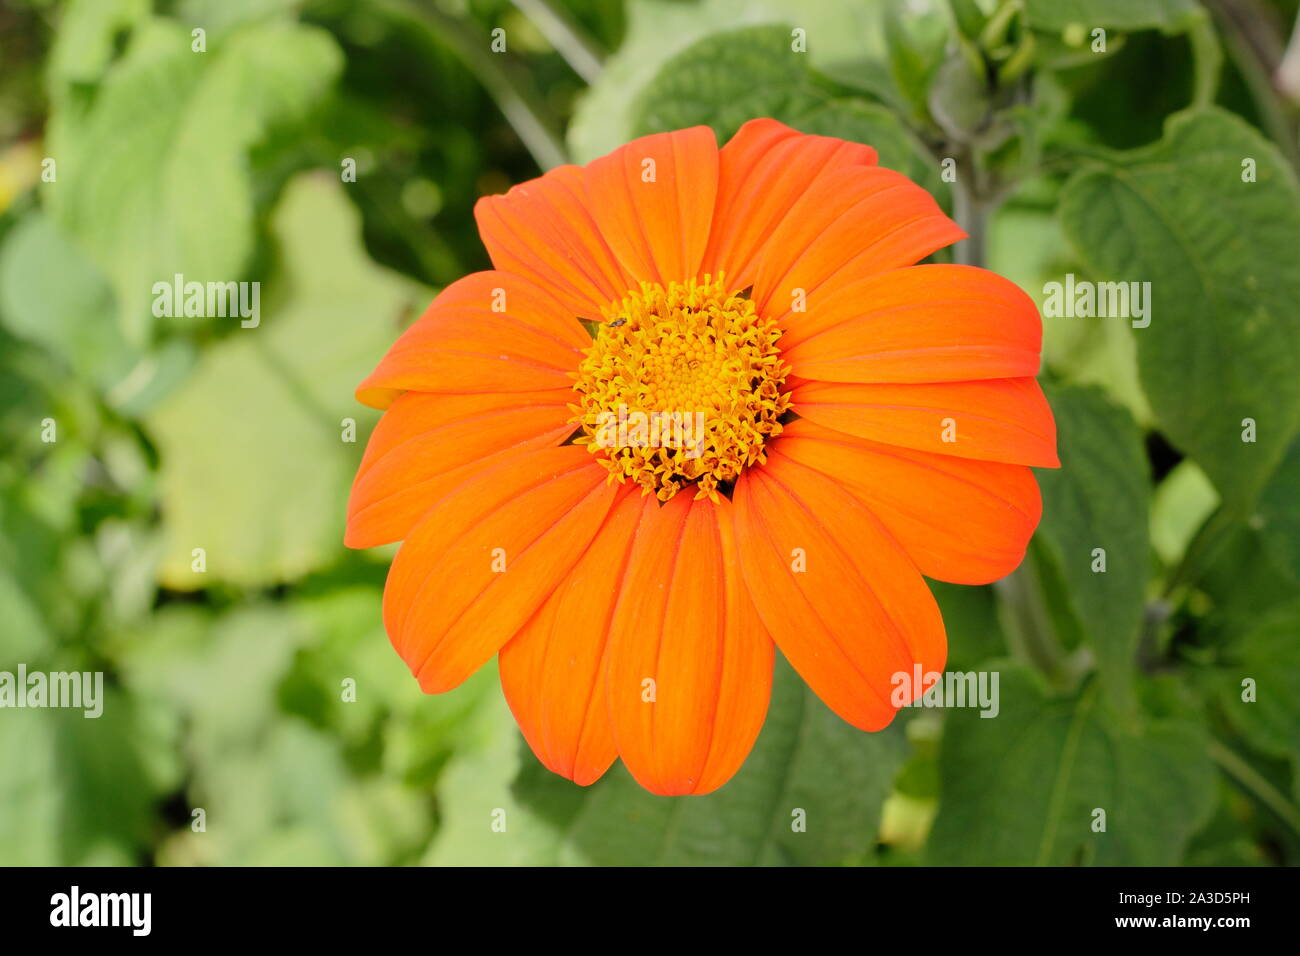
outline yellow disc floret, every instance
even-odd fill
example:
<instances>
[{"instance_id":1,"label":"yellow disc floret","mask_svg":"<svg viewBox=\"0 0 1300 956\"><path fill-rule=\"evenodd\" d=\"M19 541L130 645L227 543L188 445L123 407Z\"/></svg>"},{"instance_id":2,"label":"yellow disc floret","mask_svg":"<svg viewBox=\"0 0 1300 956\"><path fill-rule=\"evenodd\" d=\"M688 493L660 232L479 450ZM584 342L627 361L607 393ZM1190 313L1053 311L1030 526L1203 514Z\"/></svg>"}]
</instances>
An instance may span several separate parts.
<instances>
[{"instance_id":1,"label":"yellow disc floret","mask_svg":"<svg viewBox=\"0 0 1300 956\"><path fill-rule=\"evenodd\" d=\"M633 481L665 502L687 485L696 484L696 497L717 498L719 485L726 489L745 467L765 461L764 444L782 430L780 419L789 408L790 398L782 389L790 368L781 362L777 341L782 331L773 321L761 317L748 297L728 293L722 279L706 278L667 284L647 283L604 310L604 319L576 374L573 423L582 429L575 442L587 445L617 480Z\"/></svg>"}]
</instances>

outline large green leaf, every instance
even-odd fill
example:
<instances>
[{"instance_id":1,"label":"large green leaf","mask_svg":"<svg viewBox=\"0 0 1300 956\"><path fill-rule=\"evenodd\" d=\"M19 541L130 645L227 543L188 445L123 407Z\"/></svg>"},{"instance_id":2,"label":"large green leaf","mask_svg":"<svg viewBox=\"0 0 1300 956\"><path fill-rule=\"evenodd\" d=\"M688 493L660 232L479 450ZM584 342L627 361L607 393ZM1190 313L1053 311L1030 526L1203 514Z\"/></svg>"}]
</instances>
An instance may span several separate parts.
<instances>
[{"instance_id":1,"label":"large green leaf","mask_svg":"<svg viewBox=\"0 0 1300 956\"><path fill-rule=\"evenodd\" d=\"M1235 727L1259 750L1280 758L1300 757L1300 601L1293 600L1272 609L1257 620L1238 641L1230 643L1224 652L1225 662L1214 679L1224 711ZM1247 694L1242 682L1251 681L1253 693Z\"/></svg>"},{"instance_id":2,"label":"large green leaf","mask_svg":"<svg viewBox=\"0 0 1300 956\"><path fill-rule=\"evenodd\" d=\"M627 35L619 50L608 59L601 75L580 101L566 138L577 161L587 162L616 148L634 137L638 119L633 104L671 58L714 33L761 25L779 25L785 39L783 58L808 61L813 68L887 97L893 90L885 63L885 41L879 1L849 4L834 0L703 0L697 4L672 0L630 0ZM792 29L803 29L807 53L796 53L792 48ZM769 90L769 94L780 97L780 90Z\"/></svg>"},{"instance_id":3,"label":"large green leaf","mask_svg":"<svg viewBox=\"0 0 1300 956\"><path fill-rule=\"evenodd\" d=\"M694 44L666 63L633 103L633 132L638 135L699 125L712 126L720 142L726 142L746 120L758 117L772 117L804 132L837 137L871 145L878 151L881 164L903 172L935 193L946 191L934 159L893 111L858 99L835 98L816 80L804 55L792 53L789 28L766 25L713 34Z\"/></svg>"},{"instance_id":4,"label":"large green leaf","mask_svg":"<svg viewBox=\"0 0 1300 956\"><path fill-rule=\"evenodd\" d=\"M1111 402L1096 388L1071 387L1052 390L1049 395L1057 424L1061 468L1037 472L1044 503L1043 517L1036 537L1059 571L1083 635L1093 646L1102 678L1114 702L1124 708L1130 704L1138 637L1143 615L1144 591L1150 567L1148 466L1141 437L1128 412Z\"/></svg>"},{"instance_id":5,"label":"large green leaf","mask_svg":"<svg viewBox=\"0 0 1300 956\"><path fill-rule=\"evenodd\" d=\"M1291 444L1283 461L1261 493L1256 513L1250 524L1257 530L1276 566L1293 581L1300 582L1300 437Z\"/></svg>"},{"instance_id":6,"label":"large green leaf","mask_svg":"<svg viewBox=\"0 0 1300 956\"><path fill-rule=\"evenodd\" d=\"M986 660L1004 655L1008 650L997 618L997 606L993 588L964 586L937 581L928 581L929 586L935 597L942 614L948 645L947 669L951 671L965 671L975 669Z\"/></svg>"},{"instance_id":7,"label":"large green leaf","mask_svg":"<svg viewBox=\"0 0 1300 956\"><path fill-rule=\"evenodd\" d=\"M1132 30L1159 28L1170 31L1185 27L1199 15L1197 0L1025 0L1025 18L1032 26L1046 30L1062 30L1073 25L1081 26L1089 30L1098 27Z\"/></svg>"},{"instance_id":8,"label":"large green leaf","mask_svg":"<svg viewBox=\"0 0 1300 956\"><path fill-rule=\"evenodd\" d=\"M71 371L102 388L110 387L124 376L138 357L125 341L115 319L115 305L111 288L101 274L44 214L33 213L8 234L0 251L0 319L15 335L37 343L64 360Z\"/></svg>"},{"instance_id":9,"label":"large green leaf","mask_svg":"<svg viewBox=\"0 0 1300 956\"><path fill-rule=\"evenodd\" d=\"M81 709L11 710L0 721L0 760L6 769L0 780L0 866L129 865L137 862L150 834L153 805L167 782L154 773L163 763L149 756L171 747L164 728L145 719L145 710L112 686L102 686L102 714L89 719Z\"/></svg>"},{"instance_id":10,"label":"large green leaf","mask_svg":"<svg viewBox=\"0 0 1300 956\"><path fill-rule=\"evenodd\" d=\"M290 183L272 220L283 269L268 282L261 300L266 314L258 328L239 328L205 353L195 373L149 420L164 461L160 483L167 535L160 576L167 586L194 590L215 578L249 585L298 577L341 550L346 494L364 442L364 423L373 420L353 399L353 390L398 334L400 319L427 302L427 293L367 260L360 245L359 218L337 183L325 176L302 176ZM195 548L206 550L206 574L191 570ZM344 418L357 420L357 441L343 442Z\"/></svg>"},{"instance_id":11,"label":"large green leaf","mask_svg":"<svg viewBox=\"0 0 1300 956\"><path fill-rule=\"evenodd\" d=\"M1175 719L1152 719L1138 733L1114 727L1098 694L1088 688L1077 698L1049 699L1031 676L1014 669L1001 671L999 715L987 720L971 709L947 713L940 757L941 805L928 841L929 861L940 865L1028 865L1032 864L1171 865L1179 861L1190 836L1210 817L1214 802L1214 769L1205 751L1204 731L1196 723ZM1105 832L1093 830L1097 809L1105 811Z\"/></svg>"},{"instance_id":12,"label":"large green leaf","mask_svg":"<svg viewBox=\"0 0 1300 956\"><path fill-rule=\"evenodd\" d=\"M96 82L113 59L116 34L149 16L150 0L69 0L64 8L46 66L46 72L53 96L57 98L64 92L63 87L67 84Z\"/></svg>"},{"instance_id":13,"label":"large green leaf","mask_svg":"<svg viewBox=\"0 0 1300 956\"><path fill-rule=\"evenodd\" d=\"M246 155L271 126L300 117L322 95L341 68L341 54L326 32L285 22L259 23L212 42L206 52L192 52L190 31L171 21L147 20L134 29L126 55L109 68L89 107L79 98L59 98L51 124L51 153L58 161L58 180L43 192L57 221L84 246L113 284L120 310L120 323L130 342L144 343L153 321L152 285L181 273L190 281L235 281L246 267L254 245L254 199Z\"/></svg>"},{"instance_id":14,"label":"large green leaf","mask_svg":"<svg viewBox=\"0 0 1300 956\"><path fill-rule=\"evenodd\" d=\"M791 122L828 100L826 93L814 86L805 56L791 51L790 29L783 26L764 25L708 35L666 62L633 104L633 128L635 135L709 124L722 142L728 140L745 121L755 117L772 117Z\"/></svg>"},{"instance_id":15,"label":"large green leaf","mask_svg":"<svg viewBox=\"0 0 1300 956\"><path fill-rule=\"evenodd\" d=\"M43 607L66 595L57 574L61 553L61 537L28 508L23 495L10 487L0 486L0 620L4 621L4 640L0 647L0 670L11 670L21 661L30 665L45 661L55 645Z\"/></svg>"},{"instance_id":16,"label":"large green leaf","mask_svg":"<svg viewBox=\"0 0 1300 956\"><path fill-rule=\"evenodd\" d=\"M1141 379L1160 425L1173 442L1202 465L1232 510L1246 509L1281 458L1300 420L1300 310L1300 259L1287 251L1300 248L1300 190L1284 159L1272 145L1241 120L1220 110L1184 113L1170 119L1163 139L1153 147L1116 156L1112 165L1083 170L1068 182L1059 207L1063 225L1095 279L1151 282L1150 326L1136 330ZM1257 163L1257 182L1242 182L1243 160ZM1243 420L1255 421L1256 441L1243 441Z\"/></svg>"},{"instance_id":17,"label":"large green leaf","mask_svg":"<svg viewBox=\"0 0 1300 956\"><path fill-rule=\"evenodd\" d=\"M1220 630L1229 635L1242 633L1253 625L1263 612L1285 602L1295 591L1295 581L1279 567L1261 534L1248 526L1239 525L1225 533L1222 543L1212 550L1205 568L1196 577L1197 590L1208 596L1213 604L1213 612L1205 622L1198 622L1201 628L1211 633Z\"/></svg>"},{"instance_id":18,"label":"large green leaf","mask_svg":"<svg viewBox=\"0 0 1300 956\"><path fill-rule=\"evenodd\" d=\"M762 733L744 766L726 786L705 797L669 798L648 794L619 766L586 791L541 769L512 726L504 703L498 704L499 726L488 751L459 755L449 769L442 789L444 822L427 861L432 864L788 864L830 864L871 859L882 805L904 754L901 728L866 735L841 721L813 696L785 662L779 660L771 705ZM492 831L494 810L505 811L506 832ZM797 832L792 826L802 809L807 831Z\"/></svg>"},{"instance_id":19,"label":"large green leaf","mask_svg":"<svg viewBox=\"0 0 1300 956\"><path fill-rule=\"evenodd\" d=\"M60 790L57 775L57 733L49 711L35 710L8 710L0 724L0 764L6 768L0 779L0 866L47 866L61 861L59 840Z\"/></svg>"},{"instance_id":20,"label":"large green leaf","mask_svg":"<svg viewBox=\"0 0 1300 956\"><path fill-rule=\"evenodd\" d=\"M153 803L168 785L178 783L174 752L173 727L165 720L155 720L151 710L115 688L105 685L101 717L88 719L78 710L51 711L57 734L62 816L60 835L63 858L71 863L130 863L152 835Z\"/></svg>"}]
</instances>

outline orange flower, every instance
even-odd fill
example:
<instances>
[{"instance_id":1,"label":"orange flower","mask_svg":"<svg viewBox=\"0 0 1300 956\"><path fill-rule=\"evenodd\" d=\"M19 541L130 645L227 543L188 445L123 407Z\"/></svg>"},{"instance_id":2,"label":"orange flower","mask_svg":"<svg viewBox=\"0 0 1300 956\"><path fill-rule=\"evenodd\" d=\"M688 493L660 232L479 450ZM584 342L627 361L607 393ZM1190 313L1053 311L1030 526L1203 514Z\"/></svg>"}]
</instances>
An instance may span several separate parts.
<instances>
[{"instance_id":1,"label":"orange flower","mask_svg":"<svg viewBox=\"0 0 1300 956\"><path fill-rule=\"evenodd\" d=\"M371 437L351 492L346 543L361 548L404 539L387 579L383 613L390 638L427 693L450 691L498 652L502 687L526 739L545 766L585 786L620 756L640 784L658 794L708 793L725 783L744 761L765 718L776 645L828 707L859 729L881 730L896 714L892 676L942 670L947 652L943 621L922 575L968 585L994 581L1018 566L1042 509L1031 466L1057 466L1054 421L1036 382L1042 327L1033 301L1008 280L975 267L913 264L965 235L917 184L877 164L874 149L760 120L747 123L723 149L703 126L641 138L583 168L568 165L478 204L475 215L495 268L449 285L357 389L360 401L387 410Z\"/></svg>"}]
</instances>

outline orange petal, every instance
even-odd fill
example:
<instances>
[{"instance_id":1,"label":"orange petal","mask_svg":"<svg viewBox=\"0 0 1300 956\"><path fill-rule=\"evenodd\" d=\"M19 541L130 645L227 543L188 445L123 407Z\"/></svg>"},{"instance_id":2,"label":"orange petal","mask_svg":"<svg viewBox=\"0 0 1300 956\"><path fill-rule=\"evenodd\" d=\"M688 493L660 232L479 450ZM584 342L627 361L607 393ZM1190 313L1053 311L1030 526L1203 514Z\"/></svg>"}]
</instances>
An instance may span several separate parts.
<instances>
[{"instance_id":1,"label":"orange petal","mask_svg":"<svg viewBox=\"0 0 1300 956\"><path fill-rule=\"evenodd\" d=\"M924 384L881 384L810 382L798 385L792 392L794 410L803 418L852 435L884 443L935 452L942 455L1045 467L1060 467L1056 452L1056 430L1051 410L1035 378L1023 377L979 381Z\"/></svg>"},{"instance_id":2,"label":"orange petal","mask_svg":"<svg viewBox=\"0 0 1300 956\"><path fill-rule=\"evenodd\" d=\"M624 486L610 485L607 472L580 446L560 446L517 455L465 483L436 502L410 533L392 564L384 593L384 621L391 640L427 693L439 693L455 687L495 654L524 625L586 549Z\"/></svg>"},{"instance_id":3,"label":"orange petal","mask_svg":"<svg viewBox=\"0 0 1300 956\"><path fill-rule=\"evenodd\" d=\"M479 232L496 268L530 278L562 304L569 315L599 319L602 306L625 295L637 282L624 271L601 235L588 208L580 168L572 165L555 168L541 177L514 187L504 195L480 198L474 209Z\"/></svg>"},{"instance_id":4,"label":"orange petal","mask_svg":"<svg viewBox=\"0 0 1300 956\"><path fill-rule=\"evenodd\" d=\"M598 779L618 755L609 722L606 680L608 637L610 623L643 505L638 497L628 494L616 504L589 548L533 618L499 653L502 687L525 738L540 761L551 770L584 786Z\"/></svg>"},{"instance_id":5,"label":"orange petal","mask_svg":"<svg viewBox=\"0 0 1300 956\"><path fill-rule=\"evenodd\" d=\"M855 727L877 731L892 721L898 706L912 700L906 685L896 685L896 675L942 671L946 656L946 638L938 607L914 563L862 502L823 474L780 454L776 444L766 465L749 470L737 481L734 495L737 541L744 578L764 625L793 667L830 708Z\"/></svg>"},{"instance_id":6,"label":"orange petal","mask_svg":"<svg viewBox=\"0 0 1300 956\"><path fill-rule=\"evenodd\" d=\"M718 181L718 151L713 131L703 126L642 137L589 164L584 180L588 204L604 238L627 273L636 279L664 284L696 278L709 236Z\"/></svg>"},{"instance_id":7,"label":"orange petal","mask_svg":"<svg viewBox=\"0 0 1300 956\"><path fill-rule=\"evenodd\" d=\"M708 793L724 784L745 760L761 727L769 701L774 649L756 616L739 573L730 503L723 499L716 503L679 494L661 507L654 498L644 498L642 516L611 627L609 678L610 716L619 752L632 775L649 791L665 795Z\"/></svg>"},{"instance_id":8,"label":"orange petal","mask_svg":"<svg viewBox=\"0 0 1300 956\"><path fill-rule=\"evenodd\" d=\"M345 545L361 549L400 540L438 499L491 464L494 456L560 443L573 429L567 423L572 414L565 403L574 396L570 388L534 392L452 394L409 392L399 395L380 420L371 435L351 489Z\"/></svg>"},{"instance_id":9,"label":"orange petal","mask_svg":"<svg viewBox=\"0 0 1300 956\"><path fill-rule=\"evenodd\" d=\"M446 287L424 314L401 335L370 376L357 389L357 399L376 408L386 408L401 390L440 392L515 392L572 386L571 372L576 368L591 337L550 295L525 279L503 272L487 271L472 274Z\"/></svg>"},{"instance_id":10,"label":"orange petal","mask_svg":"<svg viewBox=\"0 0 1300 956\"><path fill-rule=\"evenodd\" d=\"M966 236L926 191L898 172L880 167L851 166L831 171L818 179L794 205L775 229L759 261L752 296L759 310L791 326L800 313L796 312L790 322L784 319L802 297L815 303L823 284L838 275L860 277L909 265Z\"/></svg>"},{"instance_id":11,"label":"orange petal","mask_svg":"<svg viewBox=\"0 0 1300 956\"><path fill-rule=\"evenodd\" d=\"M957 265L923 265L857 279L837 279L809 298L807 314L791 314L780 342L784 359L801 379L838 382L901 383L948 382L1033 376L1038 372L1042 325L1034 301L1013 283L987 270Z\"/></svg>"},{"instance_id":12,"label":"orange petal","mask_svg":"<svg viewBox=\"0 0 1300 956\"><path fill-rule=\"evenodd\" d=\"M1032 472L1024 466L957 458L861 440L806 421L792 422L772 446L781 455L824 474L859 498L875 515L925 576L962 584L986 584L1004 577L1019 565L1042 513L1041 496Z\"/></svg>"},{"instance_id":13,"label":"orange petal","mask_svg":"<svg viewBox=\"0 0 1300 956\"><path fill-rule=\"evenodd\" d=\"M746 122L719 153L719 180L713 227L700 272L715 275L725 271L732 288L741 289L752 286L758 259L777 226L796 202L821 176L846 166L874 166L878 155L871 147L828 137L802 134L775 120L763 118Z\"/></svg>"}]
</instances>

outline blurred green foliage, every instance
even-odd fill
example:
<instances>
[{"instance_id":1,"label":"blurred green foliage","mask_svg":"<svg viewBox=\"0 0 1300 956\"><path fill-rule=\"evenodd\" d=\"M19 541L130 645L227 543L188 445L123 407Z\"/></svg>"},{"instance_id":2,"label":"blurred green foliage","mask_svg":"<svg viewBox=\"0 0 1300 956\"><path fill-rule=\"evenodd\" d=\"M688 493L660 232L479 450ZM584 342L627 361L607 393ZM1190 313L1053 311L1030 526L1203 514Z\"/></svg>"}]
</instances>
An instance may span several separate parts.
<instances>
[{"instance_id":1,"label":"blurred green foliage","mask_svg":"<svg viewBox=\"0 0 1300 956\"><path fill-rule=\"evenodd\" d=\"M0 669L103 670L109 696L100 720L52 709L0 713L0 864L924 863L1280 864L1300 857L1300 510L1300 354L1296 106L1259 83L1260 54L1213 2L1136 0L917 2L805 0L572 0L563 4L473 0L7 0L0 20ZM1002 717L909 709L884 733L863 735L834 718L781 662L766 728L744 769L714 796L674 800L647 795L619 767L586 791L544 771L522 745L489 667L450 695L424 697L385 638L380 603L389 549L352 553L341 547L346 491L375 416L352 401L352 388L439 287L488 263L472 219L473 203L565 158L584 163L638 134L703 122L725 137L758 114L813 132L868 142L961 217L982 217L980 258L1034 294L1062 275L1153 280L1159 315L1148 330L1111 320L1045 319L1045 376L1060 429L1062 471L1040 474L1046 513L1023 570L993 588L934 585L950 635L950 669L1001 671ZM155 317L147 290L176 273L261 281L263 324L253 333L233 319ZM1284 39L1296 0L1243 4ZM955 183L940 174L952 156L974 174ZM509 39L505 55L487 55L496 28ZM1089 828L1097 806L1110 815L1105 834ZM1242 679L1257 682L1257 702L1242 702ZM490 828L497 808L511 820L506 835ZM1242 442L1243 417L1256 420L1257 440Z\"/></svg>"}]
</instances>

